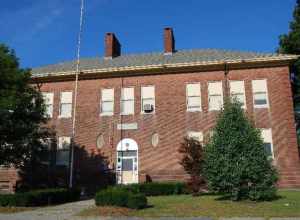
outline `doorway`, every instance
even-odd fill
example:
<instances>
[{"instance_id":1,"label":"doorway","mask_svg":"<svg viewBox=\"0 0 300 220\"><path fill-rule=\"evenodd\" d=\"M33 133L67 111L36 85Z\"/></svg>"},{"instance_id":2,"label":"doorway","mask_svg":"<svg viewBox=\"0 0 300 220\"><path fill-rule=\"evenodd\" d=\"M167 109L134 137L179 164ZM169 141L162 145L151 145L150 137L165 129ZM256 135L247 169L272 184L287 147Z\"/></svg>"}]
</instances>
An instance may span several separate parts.
<instances>
[{"instance_id":1,"label":"doorway","mask_svg":"<svg viewBox=\"0 0 300 220\"><path fill-rule=\"evenodd\" d=\"M117 182L119 184L127 184L138 183L138 146L136 142L132 139L127 138L120 141L117 146L117 168L116 166Z\"/></svg>"}]
</instances>

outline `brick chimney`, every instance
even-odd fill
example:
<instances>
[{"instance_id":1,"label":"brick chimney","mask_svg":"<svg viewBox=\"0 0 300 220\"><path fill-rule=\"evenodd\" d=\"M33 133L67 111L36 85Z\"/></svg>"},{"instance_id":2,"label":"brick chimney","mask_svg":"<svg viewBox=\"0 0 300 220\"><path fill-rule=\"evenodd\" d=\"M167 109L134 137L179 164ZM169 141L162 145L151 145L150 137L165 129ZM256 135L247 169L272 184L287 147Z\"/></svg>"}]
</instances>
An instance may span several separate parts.
<instances>
[{"instance_id":1,"label":"brick chimney","mask_svg":"<svg viewBox=\"0 0 300 220\"><path fill-rule=\"evenodd\" d=\"M173 29L169 27L168 27L164 29L164 53L165 55L169 55L175 52L175 41L173 33Z\"/></svg>"},{"instance_id":2,"label":"brick chimney","mask_svg":"<svg viewBox=\"0 0 300 220\"><path fill-rule=\"evenodd\" d=\"M105 58L106 58L110 59L121 55L121 46L119 42L114 33L106 33L105 38Z\"/></svg>"}]
</instances>

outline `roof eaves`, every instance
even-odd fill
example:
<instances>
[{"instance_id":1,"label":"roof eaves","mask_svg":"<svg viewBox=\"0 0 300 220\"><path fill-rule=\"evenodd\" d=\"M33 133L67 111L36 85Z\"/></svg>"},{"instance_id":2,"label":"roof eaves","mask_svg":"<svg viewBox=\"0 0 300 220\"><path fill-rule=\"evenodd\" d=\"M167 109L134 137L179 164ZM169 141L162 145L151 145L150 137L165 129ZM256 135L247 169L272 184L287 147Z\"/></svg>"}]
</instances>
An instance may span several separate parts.
<instances>
[{"instance_id":1,"label":"roof eaves","mask_svg":"<svg viewBox=\"0 0 300 220\"><path fill-rule=\"evenodd\" d=\"M107 73L112 72L110 73L116 72L145 70L154 69L152 70L164 68L188 67L192 67L209 65L226 64L231 64L248 63L257 62L280 61L290 61L298 59L300 56L298 55L278 55L280 56L263 57L244 59L237 59L217 61L203 61L193 62L173 63L157 64L153 65L137 66L112 67L106 68L96 69L98 68L92 69L83 69L79 71L86 74L93 73ZM35 74L31 78L42 78L52 76L50 77L57 76L68 76L76 74L76 71L72 71L54 72Z\"/></svg>"}]
</instances>

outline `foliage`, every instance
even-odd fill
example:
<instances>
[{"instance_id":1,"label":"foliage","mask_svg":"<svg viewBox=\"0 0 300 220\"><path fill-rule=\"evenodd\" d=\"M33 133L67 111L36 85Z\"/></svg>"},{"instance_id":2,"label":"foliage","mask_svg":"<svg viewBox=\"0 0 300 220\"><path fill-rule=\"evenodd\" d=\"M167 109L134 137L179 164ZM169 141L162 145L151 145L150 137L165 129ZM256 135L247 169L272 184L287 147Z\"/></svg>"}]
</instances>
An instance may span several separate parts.
<instances>
[{"instance_id":1,"label":"foliage","mask_svg":"<svg viewBox=\"0 0 300 220\"><path fill-rule=\"evenodd\" d=\"M41 94L30 82L30 70L20 69L18 60L14 52L4 45L0 43L0 165L8 165L13 164L18 166L32 160L34 156L44 151L45 147L43 142L48 136L48 130L39 125L46 123L46 119L44 116L45 108Z\"/></svg>"},{"instance_id":2,"label":"foliage","mask_svg":"<svg viewBox=\"0 0 300 220\"><path fill-rule=\"evenodd\" d=\"M210 189L216 192L229 195L232 200L248 199L255 200L268 200L275 197L276 191L277 172L268 159L265 151L263 141L259 129L256 129L247 118L240 104L236 100L230 101L229 99L225 101L224 108L218 117L217 123L210 141L205 147L204 152L204 160L203 171Z\"/></svg>"},{"instance_id":3,"label":"foliage","mask_svg":"<svg viewBox=\"0 0 300 220\"><path fill-rule=\"evenodd\" d=\"M183 156L181 161L181 165L183 166L185 170L190 176L188 183L189 190L190 189L193 193L193 195L197 195L202 187L204 186L205 182L201 174L202 167L203 161L203 149L199 141L196 140L192 138L184 138L184 142L182 143L179 152L184 155Z\"/></svg>"},{"instance_id":4,"label":"foliage","mask_svg":"<svg viewBox=\"0 0 300 220\"><path fill-rule=\"evenodd\" d=\"M78 200L80 196L80 190L76 189L43 189L45 190L28 191L30 192L12 194L2 195L0 195L0 206L17 207L28 207L41 206L57 204L74 201Z\"/></svg>"},{"instance_id":5,"label":"foliage","mask_svg":"<svg viewBox=\"0 0 300 220\"><path fill-rule=\"evenodd\" d=\"M176 195L186 193L187 191L185 183L179 182L150 182L148 183L144 183L134 184L123 186L117 186L117 187L125 189L128 191L135 193L141 193L146 195L147 196L151 196L170 195Z\"/></svg>"},{"instance_id":6,"label":"foliage","mask_svg":"<svg viewBox=\"0 0 300 220\"><path fill-rule=\"evenodd\" d=\"M300 0L297 0L297 1L293 14L293 21L290 22L290 29L288 33L280 36L280 39L278 52L283 53L291 54L295 54L299 55L300 53ZM291 81L292 81L292 85L294 98L295 113L296 123L298 134L300 133L300 59L298 59L293 65Z\"/></svg>"},{"instance_id":7,"label":"foliage","mask_svg":"<svg viewBox=\"0 0 300 220\"><path fill-rule=\"evenodd\" d=\"M128 199L127 203L127 207L133 209L142 209L147 207L147 199L144 194L136 194L130 193Z\"/></svg>"},{"instance_id":8,"label":"foliage","mask_svg":"<svg viewBox=\"0 0 300 220\"><path fill-rule=\"evenodd\" d=\"M129 191L124 188L118 187L110 187L108 188L100 191L96 193L95 200L95 204L98 206L113 206L126 207L136 209L142 208L146 207L147 203L147 200L145 195L144 194L140 194L134 193Z\"/></svg>"}]
</instances>

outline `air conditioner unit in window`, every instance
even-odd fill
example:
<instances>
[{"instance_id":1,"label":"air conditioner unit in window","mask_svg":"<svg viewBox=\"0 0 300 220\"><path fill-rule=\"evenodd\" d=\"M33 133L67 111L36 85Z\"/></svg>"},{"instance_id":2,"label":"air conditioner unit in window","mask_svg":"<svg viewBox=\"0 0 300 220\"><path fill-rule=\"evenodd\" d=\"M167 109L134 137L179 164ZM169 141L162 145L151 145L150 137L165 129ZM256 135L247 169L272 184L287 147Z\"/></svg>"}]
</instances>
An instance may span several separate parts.
<instances>
[{"instance_id":1,"label":"air conditioner unit in window","mask_svg":"<svg viewBox=\"0 0 300 220\"><path fill-rule=\"evenodd\" d=\"M143 109L145 113L149 113L153 112L154 108L152 104L144 104Z\"/></svg>"}]
</instances>

